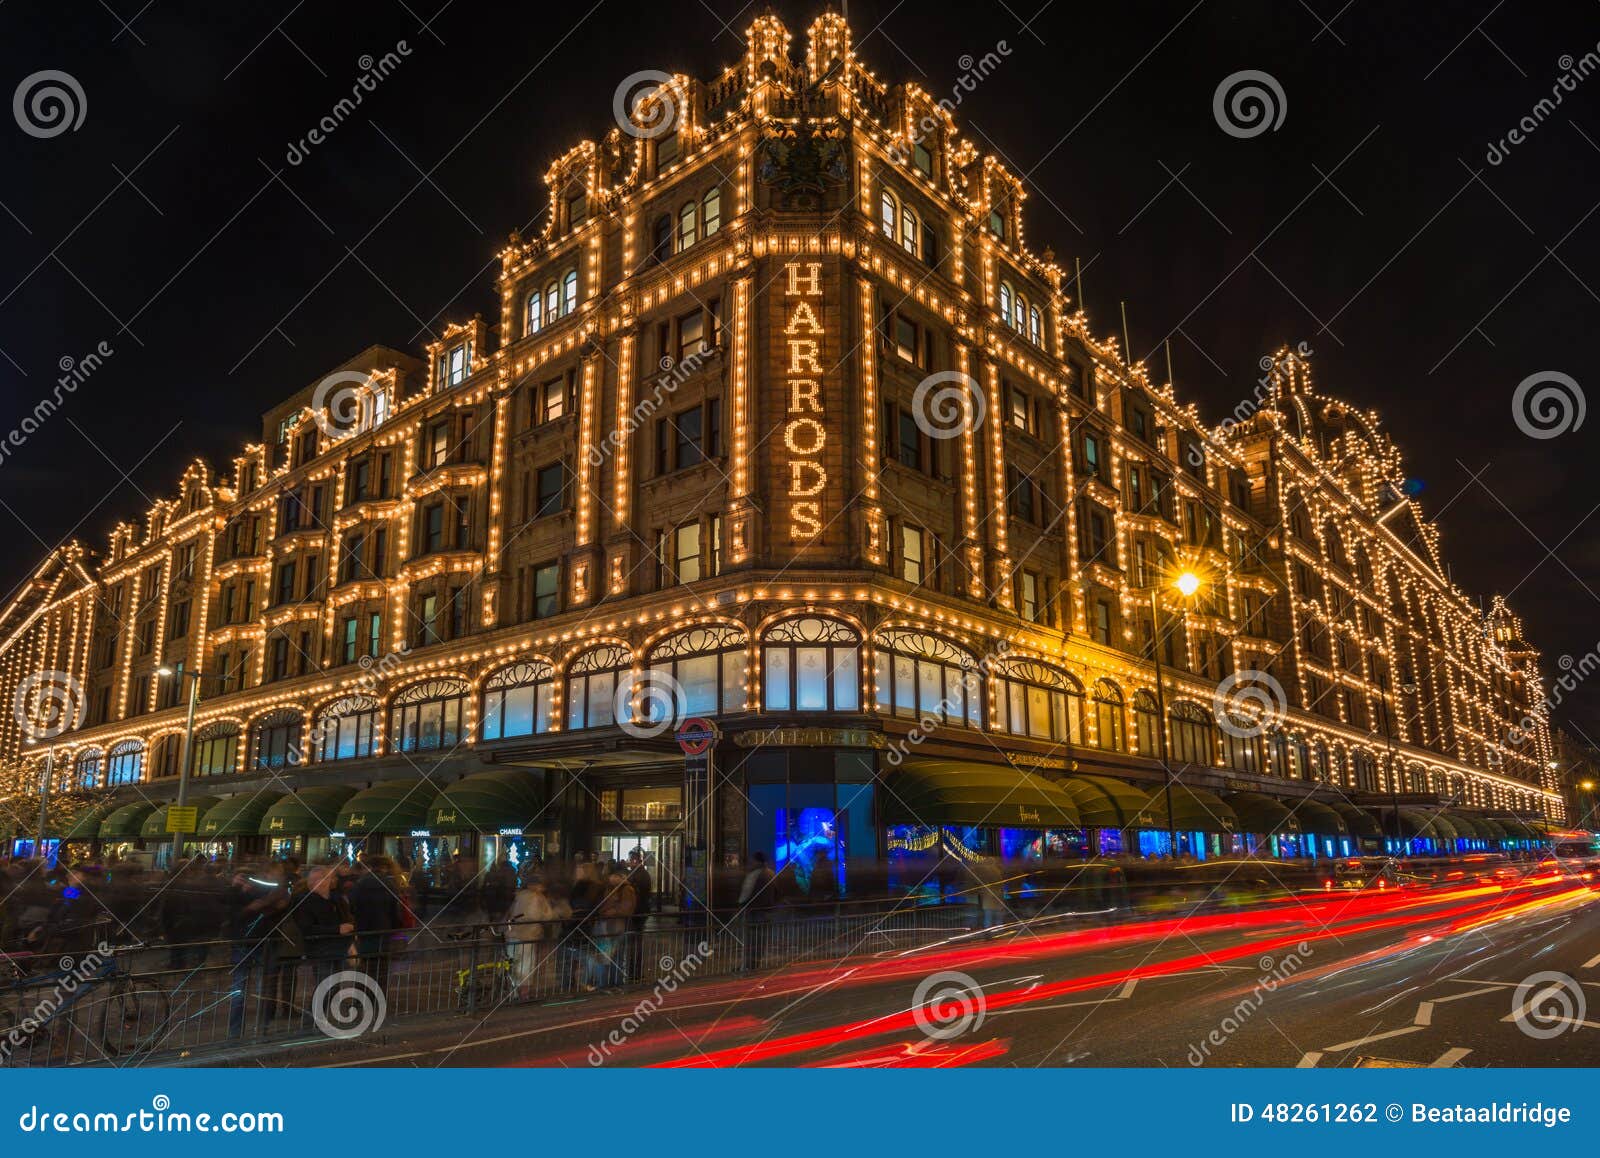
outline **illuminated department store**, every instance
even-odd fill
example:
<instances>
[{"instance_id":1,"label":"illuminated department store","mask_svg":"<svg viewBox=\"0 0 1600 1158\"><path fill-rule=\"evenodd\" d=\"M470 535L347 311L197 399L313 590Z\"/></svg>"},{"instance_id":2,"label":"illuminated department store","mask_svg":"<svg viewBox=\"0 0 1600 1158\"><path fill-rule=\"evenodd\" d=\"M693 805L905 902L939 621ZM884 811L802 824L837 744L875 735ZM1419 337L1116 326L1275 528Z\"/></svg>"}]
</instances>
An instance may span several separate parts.
<instances>
[{"instance_id":1,"label":"illuminated department store","mask_svg":"<svg viewBox=\"0 0 1600 1158\"><path fill-rule=\"evenodd\" d=\"M1389 847L1419 853L1536 846L1563 819L1537 655L1504 601L1483 605L1454 584L1379 416L1322 392L1306 356L1280 349L1217 428L1091 323L1051 253L1028 243L1022 179L972 140L930 92L879 80L854 54L846 21L826 13L797 44L773 15L753 22L746 57L709 80L675 76L601 140L581 142L548 167L544 229L502 249L499 312L454 323L418 354L373 344L263 415L262 438L225 465L175 464L176 490L95 548L72 541L47 557L0 617L0 693L23 709L0 720L8 799L0 830L14 854L32 855L48 766L46 840L72 858L138 855L162 847L182 757L190 688L199 692L188 769L198 845L213 856L324 856L380 847L422 864L458 850L474 859L645 851L671 884L682 867L763 850L808 881L936 847L1023 860L1100 854L1325 857ZM710 808L696 808L709 775L673 734L682 717L713 720ZM66 703L65 731L28 715Z\"/></svg>"}]
</instances>

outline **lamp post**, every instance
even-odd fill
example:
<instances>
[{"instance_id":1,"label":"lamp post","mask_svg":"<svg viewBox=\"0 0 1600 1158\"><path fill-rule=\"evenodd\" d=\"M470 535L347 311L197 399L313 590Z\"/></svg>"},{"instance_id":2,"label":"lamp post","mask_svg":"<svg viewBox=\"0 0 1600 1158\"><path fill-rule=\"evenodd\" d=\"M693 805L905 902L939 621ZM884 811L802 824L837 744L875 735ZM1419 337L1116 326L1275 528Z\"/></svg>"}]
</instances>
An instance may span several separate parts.
<instances>
[{"instance_id":1,"label":"lamp post","mask_svg":"<svg viewBox=\"0 0 1600 1158\"><path fill-rule=\"evenodd\" d=\"M53 774L54 743L52 739L47 748L46 761L40 789L40 807L35 846L35 853L41 860L45 859L44 845L48 820L49 795ZM36 745L39 741L31 736L26 742L31 745Z\"/></svg>"},{"instance_id":2,"label":"lamp post","mask_svg":"<svg viewBox=\"0 0 1600 1158\"><path fill-rule=\"evenodd\" d=\"M185 731L180 753L177 794L172 807L182 807L186 805L194 727L201 680L205 677L199 672L162 666L155 671L160 678L186 677L190 680ZM176 871L180 863L185 833L173 832L172 837L171 870Z\"/></svg>"},{"instance_id":3,"label":"lamp post","mask_svg":"<svg viewBox=\"0 0 1600 1158\"><path fill-rule=\"evenodd\" d=\"M1160 628L1159 596L1162 584L1150 584L1152 619L1152 657L1155 677L1157 708L1157 728L1161 760L1164 777L1164 796L1170 856L1177 857L1174 816L1172 806L1172 774L1168 740L1161 657L1163 634ZM1198 591L1202 581L1193 571L1185 569L1176 576L1172 585L1187 599Z\"/></svg>"}]
</instances>

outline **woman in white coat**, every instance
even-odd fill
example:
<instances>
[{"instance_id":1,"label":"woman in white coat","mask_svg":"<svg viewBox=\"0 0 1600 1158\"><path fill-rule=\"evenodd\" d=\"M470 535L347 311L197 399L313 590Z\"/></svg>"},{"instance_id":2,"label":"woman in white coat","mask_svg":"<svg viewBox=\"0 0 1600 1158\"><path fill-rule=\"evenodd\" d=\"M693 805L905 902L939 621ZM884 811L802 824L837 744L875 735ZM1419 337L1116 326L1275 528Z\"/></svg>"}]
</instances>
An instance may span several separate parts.
<instances>
[{"instance_id":1,"label":"woman in white coat","mask_svg":"<svg viewBox=\"0 0 1600 1158\"><path fill-rule=\"evenodd\" d=\"M547 895L543 879L532 878L516 893L507 917L505 941L519 998L527 1000L559 931L552 923L558 919L556 907Z\"/></svg>"}]
</instances>

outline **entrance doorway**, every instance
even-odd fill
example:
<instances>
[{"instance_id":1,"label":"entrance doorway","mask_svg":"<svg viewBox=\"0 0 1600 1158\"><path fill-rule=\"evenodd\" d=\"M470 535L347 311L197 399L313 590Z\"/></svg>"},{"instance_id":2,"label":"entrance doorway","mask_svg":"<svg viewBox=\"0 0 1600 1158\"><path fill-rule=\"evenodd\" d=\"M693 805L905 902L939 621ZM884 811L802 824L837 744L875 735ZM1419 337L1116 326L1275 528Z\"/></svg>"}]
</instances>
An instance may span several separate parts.
<instances>
[{"instance_id":1,"label":"entrance doorway","mask_svg":"<svg viewBox=\"0 0 1600 1158\"><path fill-rule=\"evenodd\" d=\"M619 833L598 835L598 853L602 860L614 859L625 863L636 848L641 852L645 866L651 877L652 888L657 897L662 899L662 906L675 901L682 891L681 878L682 836L678 833Z\"/></svg>"}]
</instances>

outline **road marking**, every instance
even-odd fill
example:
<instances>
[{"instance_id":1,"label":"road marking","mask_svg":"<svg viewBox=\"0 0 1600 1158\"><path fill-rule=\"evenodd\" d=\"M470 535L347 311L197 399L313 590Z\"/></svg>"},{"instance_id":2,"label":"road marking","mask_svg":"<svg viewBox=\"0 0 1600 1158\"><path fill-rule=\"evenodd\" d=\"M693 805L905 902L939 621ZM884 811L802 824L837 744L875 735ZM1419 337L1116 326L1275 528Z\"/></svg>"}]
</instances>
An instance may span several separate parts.
<instances>
[{"instance_id":1,"label":"road marking","mask_svg":"<svg viewBox=\"0 0 1600 1158\"><path fill-rule=\"evenodd\" d=\"M1455 1047L1442 1054L1430 1064L1428 1068L1451 1068L1473 1051L1469 1048Z\"/></svg>"},{"instance_id":2,"label":"road marking","mask_svg":"<svg viewBox=\"0 0 1600 1158\"><path fill-rule=\"evenodd\" d=\"M1600 954L1598 954L1591 958L1583 964L1582 968L1587 969L1595 967L1598 964L1600 964Z\"/></svg>"},{"instance_id":3,"label":"road marking","mask_svg":"<svg viewBox=\"0 0 1600 1158\"><path fill-rule=\"evenodd\" d=\"M1420 1026L1431 1026L1434 1001L1424 1001L1419 1004L1413 1023Z\"/></svg>"},{"instance_id":4,"label":"road marking","mask_svg":"<svg viewBox=\"0 0 1600 1158\"><path fill-rule=\"evenodd\" d=\"M1426 1026L1412 1025L1397 1029L1367 1036L1347 1042L1328 1046L1327 1050L1333 1052L1342 1052L1364 1044L1401 1036L1423 1030Z\"/></svg>"},{"instance_id":5,"label":"road marking","mask_svg":"<svg viewBox=\"0 0 1600 1158\"><path fill-rule=\"evenodd\" d=\"M1315 1068L1323 1054L1319 1051L1309 1051L1300 1059L1295 1068Z\"/></svg>"}]
</instances>

